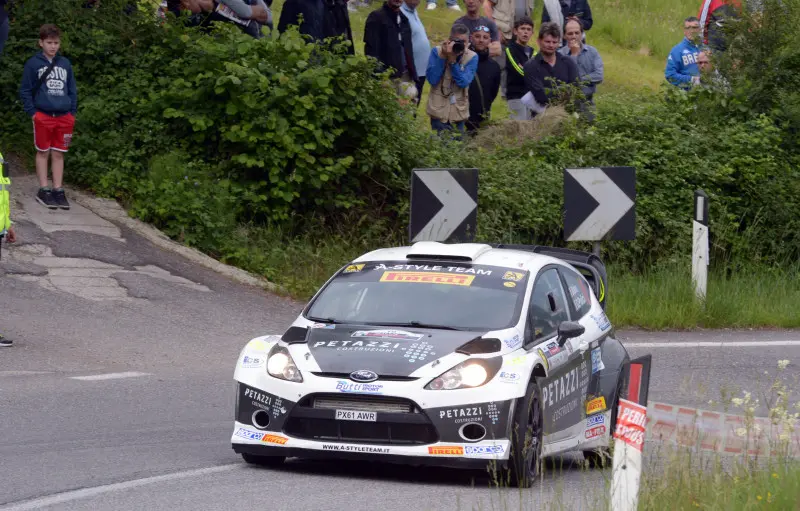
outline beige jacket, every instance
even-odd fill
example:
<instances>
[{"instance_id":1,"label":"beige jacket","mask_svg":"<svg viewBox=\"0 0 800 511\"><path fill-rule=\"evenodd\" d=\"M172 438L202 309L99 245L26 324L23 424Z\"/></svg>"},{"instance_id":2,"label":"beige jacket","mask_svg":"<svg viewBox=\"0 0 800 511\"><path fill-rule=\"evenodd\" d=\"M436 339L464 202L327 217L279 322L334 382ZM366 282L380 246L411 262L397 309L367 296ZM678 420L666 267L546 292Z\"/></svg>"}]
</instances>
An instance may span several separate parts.
<instances>
[{"instance_id":1,"label":"beige jacket","mask_svg":"<svg viewBox=\"0 0 800 511\"><path fill-rule=\"evenodd\" d=\"M442 78L436 86L431 85L426 110L428 115L445 123L466 121L469 117L469 111L468 88L461 88L456 85L449 65L446 65ZM465 65L478 55L467 47L459 63L461 65ZM441 48L436 47L437 56L441 57Z\"/></svg>"}]
</instances>

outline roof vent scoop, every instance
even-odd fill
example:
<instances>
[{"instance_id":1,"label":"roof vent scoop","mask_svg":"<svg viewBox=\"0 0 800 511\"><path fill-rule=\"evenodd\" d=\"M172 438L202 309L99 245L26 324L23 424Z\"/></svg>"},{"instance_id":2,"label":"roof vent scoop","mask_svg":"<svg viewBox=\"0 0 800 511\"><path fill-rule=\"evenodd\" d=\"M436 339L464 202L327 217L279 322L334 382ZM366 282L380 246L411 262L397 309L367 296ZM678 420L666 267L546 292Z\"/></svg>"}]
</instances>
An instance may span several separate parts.
<instances>
[{"instance_id":1,"label":"roof vent scoop","mask_svg":"<svg viewBox=\"0 0 800 511\"><path fill-rule=\"evenodd\" d=\"M424 241L415 243L410 249L407 255L408 259L442 260L457 261L473 261L483 254L492 249L491 245L472 243L448 244L437 242Z\"/></svg>"}]
</instances>

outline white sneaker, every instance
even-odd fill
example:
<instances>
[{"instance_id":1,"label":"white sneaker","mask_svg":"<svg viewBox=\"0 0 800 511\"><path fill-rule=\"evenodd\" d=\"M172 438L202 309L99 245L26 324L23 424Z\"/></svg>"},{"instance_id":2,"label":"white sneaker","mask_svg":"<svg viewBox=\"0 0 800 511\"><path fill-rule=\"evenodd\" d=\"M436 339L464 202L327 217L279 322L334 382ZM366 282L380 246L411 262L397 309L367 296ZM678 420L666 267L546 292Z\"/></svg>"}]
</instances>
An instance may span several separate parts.
<instances>
[{"instance_id":1,"label":"white sneaker","mask_svg":"<svg viewBox=\"0 0 800 511\"><path fill-rule=\"evenodd\" d=\"M427 10L435 10L437 7L436 3L428 3L427 8Z\"/></svg>"},{"instance_id":2,"label":"white sneaker","mask_svg":"<svg viewBox=\"0 0 800 511\"><path fill-rule=\"evenodd\" d=\"M456 5L449 6L448 8L455 11L461 11L461 9L459 5L455 4Z\"/></svg>"}]
</instances>

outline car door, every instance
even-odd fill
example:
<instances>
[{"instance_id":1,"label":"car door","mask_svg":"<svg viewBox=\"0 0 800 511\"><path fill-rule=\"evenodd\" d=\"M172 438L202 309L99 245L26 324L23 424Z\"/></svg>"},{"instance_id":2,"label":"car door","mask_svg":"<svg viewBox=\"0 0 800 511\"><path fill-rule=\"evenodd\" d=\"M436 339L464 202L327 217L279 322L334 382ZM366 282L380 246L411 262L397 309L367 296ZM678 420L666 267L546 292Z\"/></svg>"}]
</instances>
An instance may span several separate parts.
<instances>
[{"instance_id":1,"label":"car door","mask_svg":"<svg viewBox=\"0 0 800 511\"><path fill-rule=\"evenodd\" d=\"M526 338L531 349L535 349L544 362L548 376L540 381L544 422L544 450L561 451L577 445L579 435L583 433L583 405L586 393L586 386L582 385L584 376L588 384L587 354L581 352L568 342L562 346L558 345L558 327L560 323L571 320L572 312L561 277L556 266L550 266L544 268L538 275L533 286L528 314L528 334Z\"/></svg>"}]
</instances>

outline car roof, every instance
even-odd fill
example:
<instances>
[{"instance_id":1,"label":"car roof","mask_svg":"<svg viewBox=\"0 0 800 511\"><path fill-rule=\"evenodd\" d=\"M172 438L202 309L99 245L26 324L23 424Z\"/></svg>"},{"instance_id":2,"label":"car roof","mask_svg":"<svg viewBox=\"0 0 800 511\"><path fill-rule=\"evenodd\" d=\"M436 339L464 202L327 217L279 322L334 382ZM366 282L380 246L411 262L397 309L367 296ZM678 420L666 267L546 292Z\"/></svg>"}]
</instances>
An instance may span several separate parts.
<instances>
[{"instance_id":1,"label":"car roof","mask_svg":"<svg viewBox=\"0 0 800 511\"><path fill-rule=\"evenodd\" d=\"M564 261L553 257L528 251L505 248L496 248L487 244L471 243L443 243L426 241L416 243L410 246L395 247L378 249L364 254L353 261L355 263L377 261L404 261L408 264L427 263L438 260L449 263L462 263L503 267L511 269L518 269L529 270L534 276L544 265L555 264L565 265Z\"/></svg>"}]
</instances>

